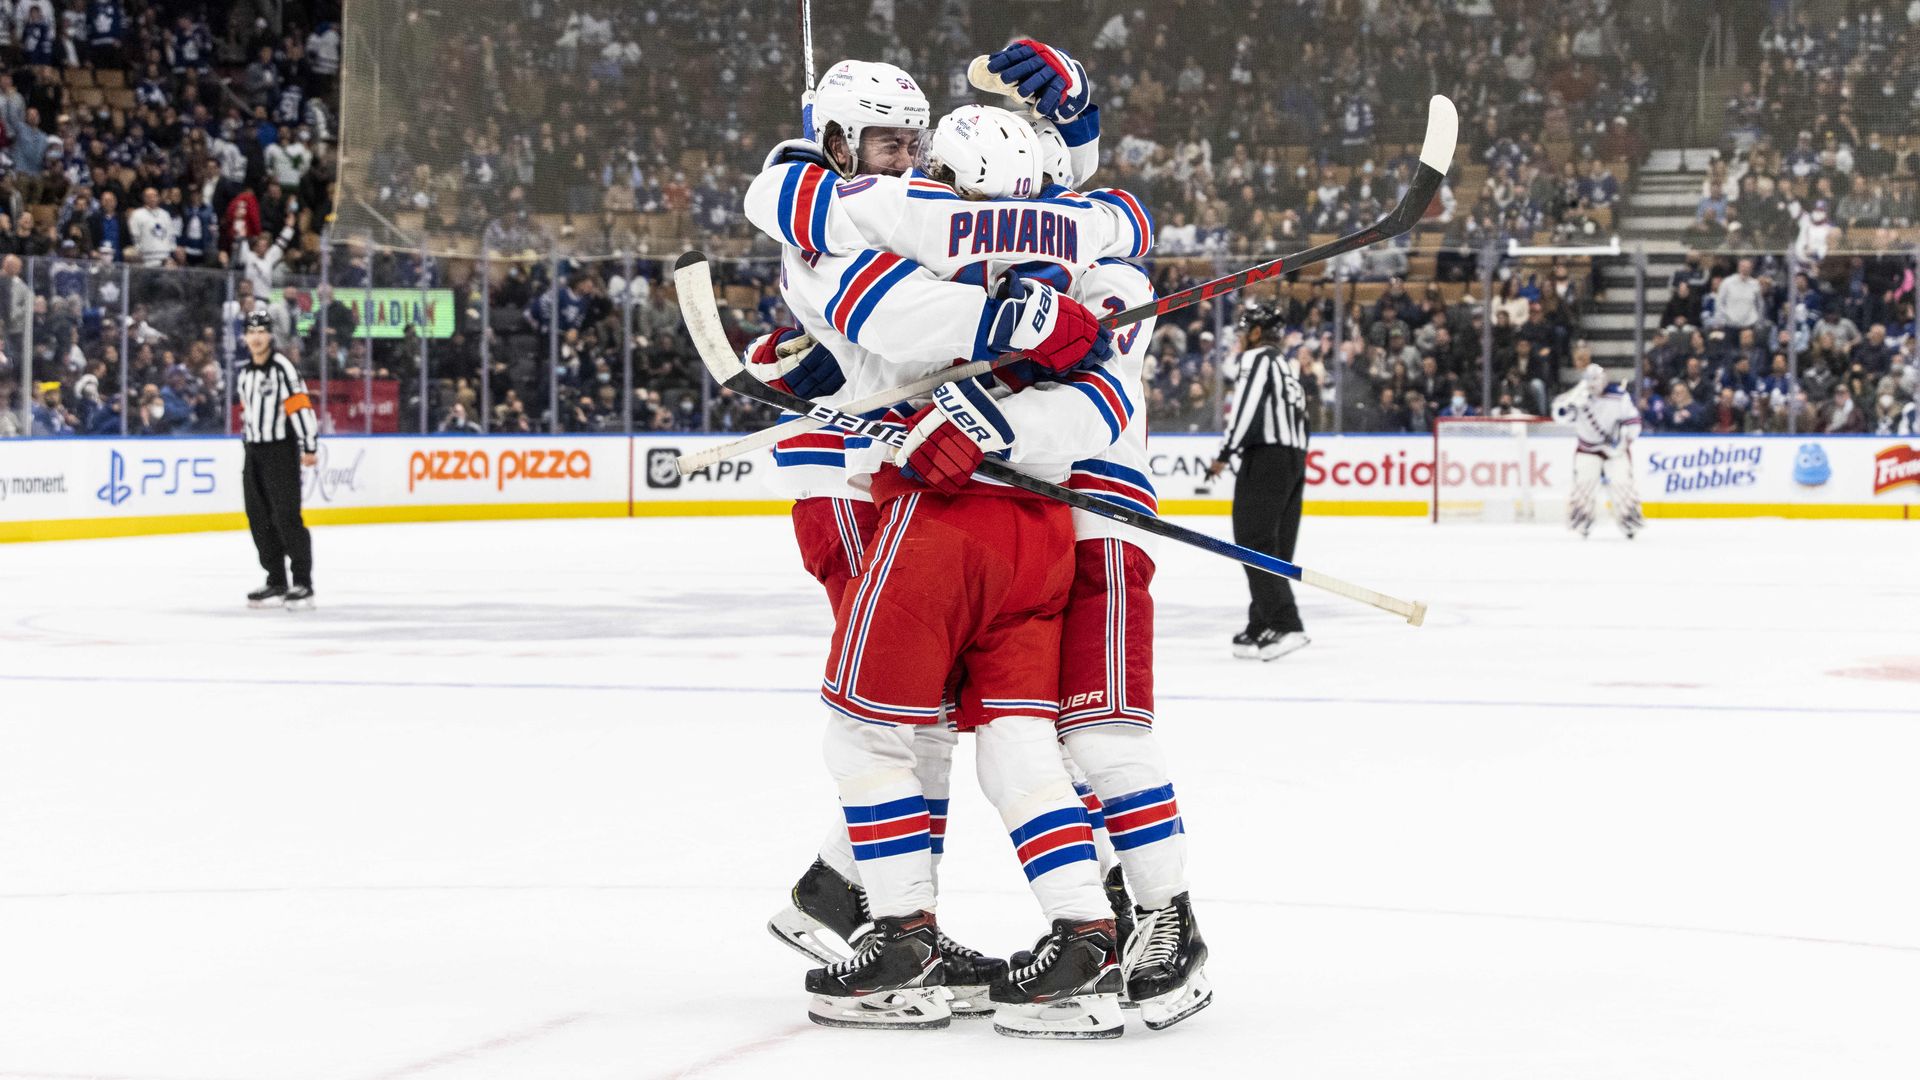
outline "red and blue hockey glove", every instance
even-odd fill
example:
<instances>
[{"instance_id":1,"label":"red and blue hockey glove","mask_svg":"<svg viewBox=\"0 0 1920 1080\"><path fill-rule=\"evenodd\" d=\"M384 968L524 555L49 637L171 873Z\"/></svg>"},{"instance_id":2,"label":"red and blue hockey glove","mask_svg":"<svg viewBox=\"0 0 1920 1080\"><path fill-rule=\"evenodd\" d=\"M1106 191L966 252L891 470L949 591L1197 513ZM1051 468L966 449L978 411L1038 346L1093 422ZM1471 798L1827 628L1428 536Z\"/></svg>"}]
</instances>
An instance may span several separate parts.
<instances>
[{"instance_id":1,"label":"red and blue hockey glove","mask_svg":"<svg viewBox=\"0 0 1920 1080\"><path fill-rule=\"evenodd\" d=\"M809 399L837 392L845 384L845 376L830 350L796 328L780 327L750 343L744 354L747 369L758 380L776 389Z\"/></svg>"},{"instance_id":2,"label":"red and blue hockey glove","mask_svg":"<svg viewBox=\"0 0 1920 1080\"><path fill-rule=\"evenodd\" d=\"M909 419L909 433L897 455L903 474L913 481L950 495L962 490L987 454L1002 453L1013 444L1014 433L987 391L976 380L969 379L941 386L933 393L933 402Z\"/></svg>"},{"instance_id":3,"label":"red and blue hockey glove","mask_svg":"<svg viewBox=\"0 0 1920 1080\"><path fill-rule=\"evenodd\" d=\"M1005 297L989 302L996 305L988 334L988 347L995 355L1017 350L1028 352L1037 365L1053 375L1096 366L1112 357L1112 335L1086 307L1046 284L1010 271L1006 280Z\"/></svg>"},{"instance_id":4,"label":"red and blue hockey glove","mask_svg":"<svg viewBox=\"0 0 1920 1080\"><path fill-rule=\"evenodd\" d=\"M1090 101L1090 81L1083 66L1064 51L1031 39L1019 39L988 57L988 68L1006 82L1015 86L1021 98L1031 104L1040 115L1057 123L1070 122L1086 110Z\"/></svg>"}]
</instances>

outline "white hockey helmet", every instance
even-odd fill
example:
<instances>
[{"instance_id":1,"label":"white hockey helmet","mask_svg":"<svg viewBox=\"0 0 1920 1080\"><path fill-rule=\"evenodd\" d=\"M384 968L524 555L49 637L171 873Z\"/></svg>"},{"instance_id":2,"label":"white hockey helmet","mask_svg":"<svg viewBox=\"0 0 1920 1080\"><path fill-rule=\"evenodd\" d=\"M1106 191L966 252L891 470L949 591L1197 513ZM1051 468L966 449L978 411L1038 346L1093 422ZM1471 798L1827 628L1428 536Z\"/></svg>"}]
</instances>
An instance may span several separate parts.
<instances>
[{"instance_id":1,"label":"white hockey helmet","mask_svg":"<svg viewBox=\"0 0 1920 1080\"><path fill-rule=\"evenodd\" d=\"M830 67L809 97L814 126L821 146L825 147L830 124L845 138L852 164L847 170L834 163L841 175L852 176L860 171L859 157L863 133L869 128L900 128L924 131L930 124L930 102L907 71L888 63L844 60Z\"/></svg>"},{"instance_id":2,"label":"white hockey helmet","mask_svg":"<svg viewBox=\"0 0 1920 1080\"><path fill-rule=\"evenodd\" d=\"M1609 380L1606 372L1598 363L1591 363L1582 372L1582 380L1589 391L1596 395L1604 393Z\"/></svg>"},{"instance_id":3,"label":"white hockey helmet","mask_svg":"<svg viewBox=\"0 0 1920 1080\"><path fill-rule=\"evenodd\" d=\"M1074 186L1080 179L1075 176L1071 152L1056 124L1049 120L1036 114L1029 114L1024 117L1033 129L1042 147L1042 172L1052 183L1068 187Z\"/></svg>"},{"instance_id":4,"label":"white hockey helmet","mask_svg":"<svg viewBox=\"0 0 1920 1080\"><path fill-rule=\"evenodd\" d=\"M1045 148L1035 130L1014 113L998 107L972 104L961 106L944 115L922 149L922 167L929 175L950 183L959 193L987 198L1032 198L1040 191Z\"/></svg>"}]
</instances>

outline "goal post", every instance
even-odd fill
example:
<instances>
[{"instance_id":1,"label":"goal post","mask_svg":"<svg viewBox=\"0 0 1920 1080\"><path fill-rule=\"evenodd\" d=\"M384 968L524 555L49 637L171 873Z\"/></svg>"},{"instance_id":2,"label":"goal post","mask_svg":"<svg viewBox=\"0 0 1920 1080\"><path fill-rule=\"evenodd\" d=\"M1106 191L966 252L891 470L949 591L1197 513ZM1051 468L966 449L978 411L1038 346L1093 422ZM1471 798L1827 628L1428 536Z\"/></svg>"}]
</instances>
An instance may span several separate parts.
<instances>
[{"instance_id":1,"label":"goal post","mask_svg":"<svg viewBox=\"0 0 1920 1080\"><path fill-rule=\"evenodd\" d=\"M1572 427L1539 417L1443 417L1436 420L1433 433L1433 460L1430 516L1432 521L1469 521L1565 523L1571 487L1572 458L1577 443Z\"/></svg>"}]
</instances>

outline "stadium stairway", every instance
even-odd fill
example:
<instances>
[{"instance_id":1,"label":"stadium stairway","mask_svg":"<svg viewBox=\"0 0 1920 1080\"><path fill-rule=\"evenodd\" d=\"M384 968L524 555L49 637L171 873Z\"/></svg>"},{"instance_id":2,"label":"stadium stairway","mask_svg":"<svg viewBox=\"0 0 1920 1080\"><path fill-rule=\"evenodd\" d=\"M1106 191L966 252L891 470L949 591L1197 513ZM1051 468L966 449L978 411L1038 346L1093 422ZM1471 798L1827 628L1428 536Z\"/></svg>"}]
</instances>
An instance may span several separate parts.
<instances>
[{"instance_id":1,"label":"stadium stairway","mask_svg":"<svg viewBox=\"0 0 1920 1080\"><path fill-rule=\"evenodd\" d=\"M1634 174L1632 190L1617 213L1618 233L1625 253L1642 244L1647 257L1646 334L1651 335L1670 296L1668 281L1685 260L1685 230L1692 223L1713 151L1705 148L1665 148L1652 151L1646 164ZM1632 258L1609 259L1601 270L1602 293L1586 307L1579 333L1591 346L1595 361L1613 370L1634 366L1634 275Z\"/></svg>"}]
</instances>

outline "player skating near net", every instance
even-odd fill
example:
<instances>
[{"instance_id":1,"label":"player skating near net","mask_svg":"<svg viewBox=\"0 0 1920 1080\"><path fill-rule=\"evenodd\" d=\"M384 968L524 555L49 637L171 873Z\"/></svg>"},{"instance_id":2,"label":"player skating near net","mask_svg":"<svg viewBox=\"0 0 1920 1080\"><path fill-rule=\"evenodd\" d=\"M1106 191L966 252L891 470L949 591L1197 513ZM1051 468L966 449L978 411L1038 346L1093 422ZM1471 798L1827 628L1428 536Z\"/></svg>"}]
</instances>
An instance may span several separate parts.
<instances>
[{"instance_id":1,"label":"player skating near net","mask_svg":"<svg viewBox=\"0 0 1920 1080\"><path fill-rule=\"evenodd\" d=\"M1631 446L1640 429L1640 416L1623 386L1608 383L1604 371L1596 364L1587 367L1575 387L1555 398L1551 409L1555 421L1573 426L1578 442L1572 467L1573 485L1569 501L1569 527L1587 537L1593 524L1600 485L1605 482L1612 514L1621 531L1630 539L1644 526L1633 474Z\"/></svg>"},{"instance_id":2,"label":"player skating near net","mask_svg":"<svg viewBox=\"0 0 1920 1080\"><path fill-rule=\"evenodd\" d=\"M978 204L962 207L954 189L913 179L907 187L888 192L885 185L863 204L866 214L845 214L857 228L927 237L924 251L915 251L939 268L964 278L971 258L981 252L1047 253L1052 262L1037 269L1065 282L1076 268L1069 257L1083 227L1093 256L1101 254L1095 240L1104 227L1097 212L1078 222L1070 211L1093 212L1099 199L1080 199L1063 189L1049 189L1039 216L1030 205L1009 216L1003 242L993 238L998 212L982 214ZM1018 460L1054 453L1062 463L1078 460L1086 451L1104 448L1126 424L1137 389L1137 356L1133 372L1134 395L1122 395L1112 373L1094 372L1071 375L1066 382L1041 387L1006 401L1008 429L1031 426L1036 435L1019 438L1023 453L1009 455ZM975 108L948 118L933 142L944 175L952 175L971 196L1002 195L1039 190L1041 177L1036 165L1040 150L1020 121L999 110ZM1162 782L1116 789L1123 796L1138 796L1131 804L1122 799L1119 816L1126 822L1132 847L1143 849L1140 859L1173 864L1177 881L1180 858L1167 858L1167 850L1181 847L1180 828L1169 785L1164 783L1164 768L1138 768L1145 760L1137 749L1124 749L1117 764L1095 774L1102 782L1124 784L1146 772ZM941 395L940 409L923 418L905 455L911 463L918 456L934 463L930 467L948 474L933 479L934 484L964 491L964 480L980 457L978 446L954 444L949 436L957 412L981 413L1000 410L991 400L962 387ZM1108 648L1097 651L1099 673L1084 680L1095 689L1068 694L1084 706L1070 719L1088 731L1087 744L1095 747L1101 737L1090 733L1105 726L1128 726L1145 734L1150 714L1150 685L1141 674L1129 680L1123 675L1130 665L1121 662L1118 690ZM1095 586L1093 595L1074 606L1085 611L1088 623L1101 638L1109 634L1111 619L1125 620L1125 589L1129 580L1135 583L1137 624L1144 627L1144 577L1152 567L1134 548L1136 559L1129 560L1114 541L1098 540L1085 547L1101 549L1104 558L1083 555L1082 585ZM1184 881L1177 882L1161 912L1149 920L1155 932L1141 936L1142 971L1150 977L1158 971L1161 984L1186 984L1201 955L1182 896L1177 906L1171 897L1184 892ZM935 347L928 355L937 363L956 354L979 355L980 316L1009 301L989 301L981 291L946 288L949 301L966 309L960 329L975 328L972 347L964 336ZM810 906L828 923L837 914L842 926L858 909L858 894L832 886L813 890L805 878L795 893L796 911L788 914L803 917ZM1114 310L1149 295L1143 274L1128 264L1114 263L1081 271L1090 277L1108 276L1106 300ZM1130 198L1110 193L1105 195L1129 234L1125 255L1143 252L1151 228ZM1061 398L1046 403L1049 390L1066 395L1069 416L1078 408L1081 434L1071 434L1072 422L1057 431L1027 407L1058 410ZM1044 944L1030 971L1015 972L1009 985L1058 976L1057 951ZM1052 173L1070 172L1072 152L1062 138L1051 138ZM1098 469L1099 462L1082 460L1075 474L1084 474L1088 485L1112 484L1112 474ZM1028 147L1002 160L987 161L980 148L990 146L1004 148L1019 142ZM789 166L780 187L797 187L809 179L802 167ZM953 242L954 233L975 229L986 233L969 246ZM1137 640L1136 658L1143 661L1150 644L1137 630L1119 636ZM786 939L801 945L802 939L790 933L793 925L777 917L774 929ZM1032 299L1045 296L1033 283L1015 283L1014 290ZM857 317L884 320L881 309L893 299L884 295L871 313ZM1111 701L1133 716L1107 714L1100 704ZM824 116L819 100L830 98L825 83L815 105L816 119ZM1137 741L1116 733L1110 741L1124 747ZM1003 1012L1018 1011L1019 1001L1002 1001ZM893 358L908 350L905 342L885 354ZM822 878L825 867L816 865L808 879ZM928 212L915 219L916 202L936 204L916 208ZM1151 503L1151 488L1135 492ZM1108 611L1109 598L1117 596L1121 602ZM803 312L808 308L802 297L795 309ZM1018 997L1002 988L999 998ZM1126 681L1137 685L1130 699ZM1161 1018L1168 1022L1177 1017L1163 1011ZM859 186L850 194L859 196L868 186ZM771 233L783 219L773 216ZM822 120L830 137L835 126ZM874 236L862 233L862 242L872 242ZM890 208L883 199L889 195L896 201ZM884 331L862 336L884 338ZM953 261L954 266L940 266L942 260ZM788 240L788 229L776 234ZM1133 470L1144 487L1144 475ZM807 260L817 270L818 258ZM920 310L923 320L931 309Z\"/></svg>"}]
</instances>

